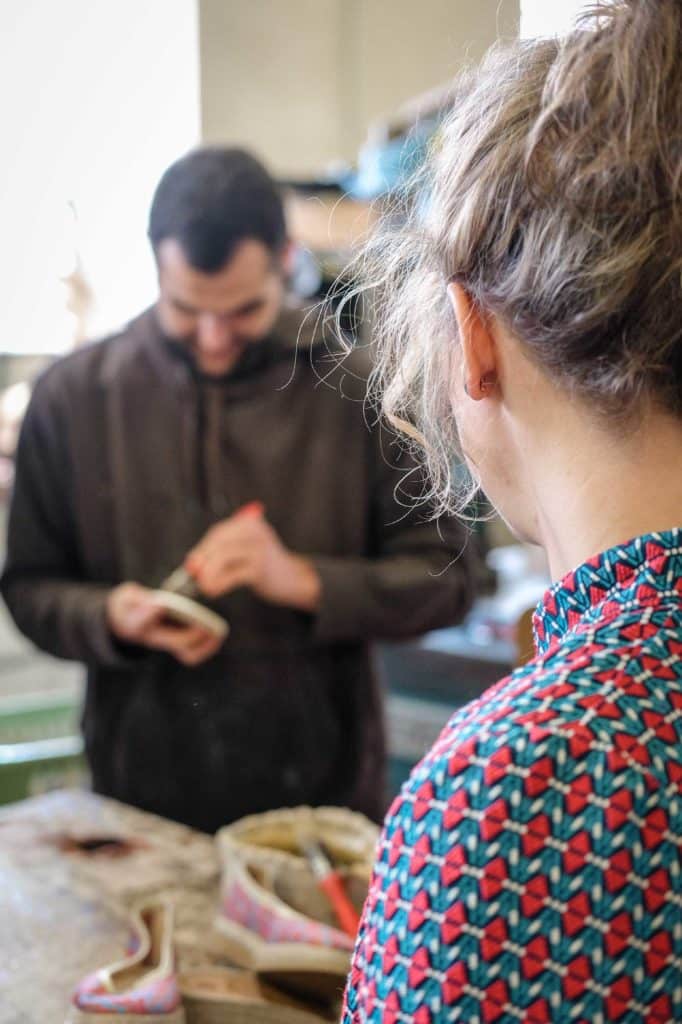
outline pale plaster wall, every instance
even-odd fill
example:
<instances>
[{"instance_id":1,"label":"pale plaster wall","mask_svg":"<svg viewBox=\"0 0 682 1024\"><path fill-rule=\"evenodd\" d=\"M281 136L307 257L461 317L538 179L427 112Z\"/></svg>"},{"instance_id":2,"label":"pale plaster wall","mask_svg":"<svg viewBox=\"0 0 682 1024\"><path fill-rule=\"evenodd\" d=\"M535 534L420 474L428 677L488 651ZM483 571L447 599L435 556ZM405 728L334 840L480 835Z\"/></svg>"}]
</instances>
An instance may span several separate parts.
<instances>
[{"instance_id":1,"label":"pale plaster wall","mask_svg":"<svg viewBox=\"0 0 682 1024\"><path fill-rule=\"evenodd\" d=\"M312 175L334 159L353 159L371 120L388 115L410 96L448 80L466 60L476 61L497 37L518 35L519 0L199 0L202 136L207 142L234 142L252 147L280 175Z\"/></svg>"},{"instance_id":2,"label":"pale plaster wall","mask_svg":"<svg viewBox=\"0 0 682 1024\"><path fill-rule=\"evenodd\" d=\"M340 114L339 67L341 57L340 28L340 5L337 0L199 0L202 137L206 142L233 142L253 148L278 173L307 173L338 155Z\"/></svg>"}]
</instances>

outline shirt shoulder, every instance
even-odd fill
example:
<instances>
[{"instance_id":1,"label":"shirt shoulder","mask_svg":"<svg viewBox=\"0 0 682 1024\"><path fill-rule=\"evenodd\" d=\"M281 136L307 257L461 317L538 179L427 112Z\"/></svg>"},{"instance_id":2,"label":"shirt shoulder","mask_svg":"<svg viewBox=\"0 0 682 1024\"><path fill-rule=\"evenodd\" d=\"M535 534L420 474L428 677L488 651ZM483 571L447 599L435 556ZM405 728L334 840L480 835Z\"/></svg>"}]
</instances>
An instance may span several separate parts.
<instances>
[{"instance_id":1,"label":"shirt shoulder","mask_svg":"<svg viewBox=\"0 0 682 1024\"><path fill-rule=\"evenodd\" d=\"M141 342L137 332L128 327L97 340L87 342L75 351L57 359L44 369L35 380L32 390L32 403L43 404L69 404L77 400L80 395L96 386L106 387L108 365L114 357L117 361L121 357L136 358L141 348Z\"/></svg>"},{"instance_id":2,"label":"shirt shoulder","mask_svg":"<svg viewBox=\"0 0 682 1024\"><path fill-rule=\"evenodd\" d=\"M563 1020L562 1007L583 1002L582 1019L613 1019L625 1010L633 989L617 994L623 956L627 956L642 995L647 968L657 941L670 944L681 894L676 865L682 829L679 806L682 778L679 760L667 763L667 785L638 761L611 757L613 750L566 730L537 732L522 723L515 723L448 745L444 743L418 767L390 810L380 845L347 998L349 1020L382 1020L375 1008L393 1005L412 1019L425 1006L424 1020L493 1019ZM656 959L661 990L674 991L674 957Z\"/></svg>"}]
</instances>

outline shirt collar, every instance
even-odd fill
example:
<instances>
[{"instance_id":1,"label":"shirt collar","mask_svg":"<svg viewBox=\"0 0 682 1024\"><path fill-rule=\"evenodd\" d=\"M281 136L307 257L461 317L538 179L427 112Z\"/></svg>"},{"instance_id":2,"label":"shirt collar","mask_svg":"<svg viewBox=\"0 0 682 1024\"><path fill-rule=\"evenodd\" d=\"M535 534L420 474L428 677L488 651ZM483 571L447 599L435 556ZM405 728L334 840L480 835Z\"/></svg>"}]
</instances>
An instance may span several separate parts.
<instances>
[{"instance_id":1,"label":"shirt collar","mask_svg":"<svg viewBox=\"0 0 682 1024\"><path fill-rule=\"evenodd\" d=\"M536 611L533 623L538 654L544 654L582 624L618 614L627 605L636 606L658 604L668 596L682 601L682 527L666 531L646 534L595 556L571 572L547 591Z\"/></svg>"}]
</instances>

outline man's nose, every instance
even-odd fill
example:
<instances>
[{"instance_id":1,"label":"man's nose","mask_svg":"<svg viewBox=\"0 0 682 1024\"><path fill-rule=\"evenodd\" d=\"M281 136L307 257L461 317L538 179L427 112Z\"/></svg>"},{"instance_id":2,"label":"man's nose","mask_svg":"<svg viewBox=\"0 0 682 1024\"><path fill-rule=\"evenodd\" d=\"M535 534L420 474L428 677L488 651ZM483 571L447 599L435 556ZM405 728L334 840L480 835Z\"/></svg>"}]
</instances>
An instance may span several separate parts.
<instances>
[{"instance_id":1,"label":"man's nose","mask_svg":"<svg viewBox=\"0 0 682 1024\"><path fill-rule=\"evenodd\" d=\"M200 315L198 326L198 340L200 345L204 350L217 351L229 344L232 339L233 331L229 318L209 313Z\"/></svg>"}]
</instances>

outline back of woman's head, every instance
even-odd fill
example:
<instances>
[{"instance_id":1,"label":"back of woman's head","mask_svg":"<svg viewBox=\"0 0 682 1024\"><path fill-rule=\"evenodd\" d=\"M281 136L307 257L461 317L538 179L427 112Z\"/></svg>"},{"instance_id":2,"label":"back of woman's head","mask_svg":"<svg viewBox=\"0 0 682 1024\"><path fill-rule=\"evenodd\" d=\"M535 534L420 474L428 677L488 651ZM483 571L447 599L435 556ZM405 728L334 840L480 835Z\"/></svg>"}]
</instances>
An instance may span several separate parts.
<instances>
[{"instance_id":1,"label":"back of woman's head","mask_svg":"<svg viewBox=\"0 0 682 1024\"><path fill-rule=\"evenodd\" d=\"M378 295L378 371L386 411L420 434L437 490L446 490L457 440L448 395L454 324L446 294L446 281L457 279L482 309L495 313L519 340L530 357L559 386L586 400L594 413L621 423L650 401L682 419L682 0L619 0L596 7L567 39L523 43L491 53L480 69L456 83L451 112L438 138L426 174L428 213L413 209L404 228L378 235L366 254Z\"/></svg>"}]
</instances>

